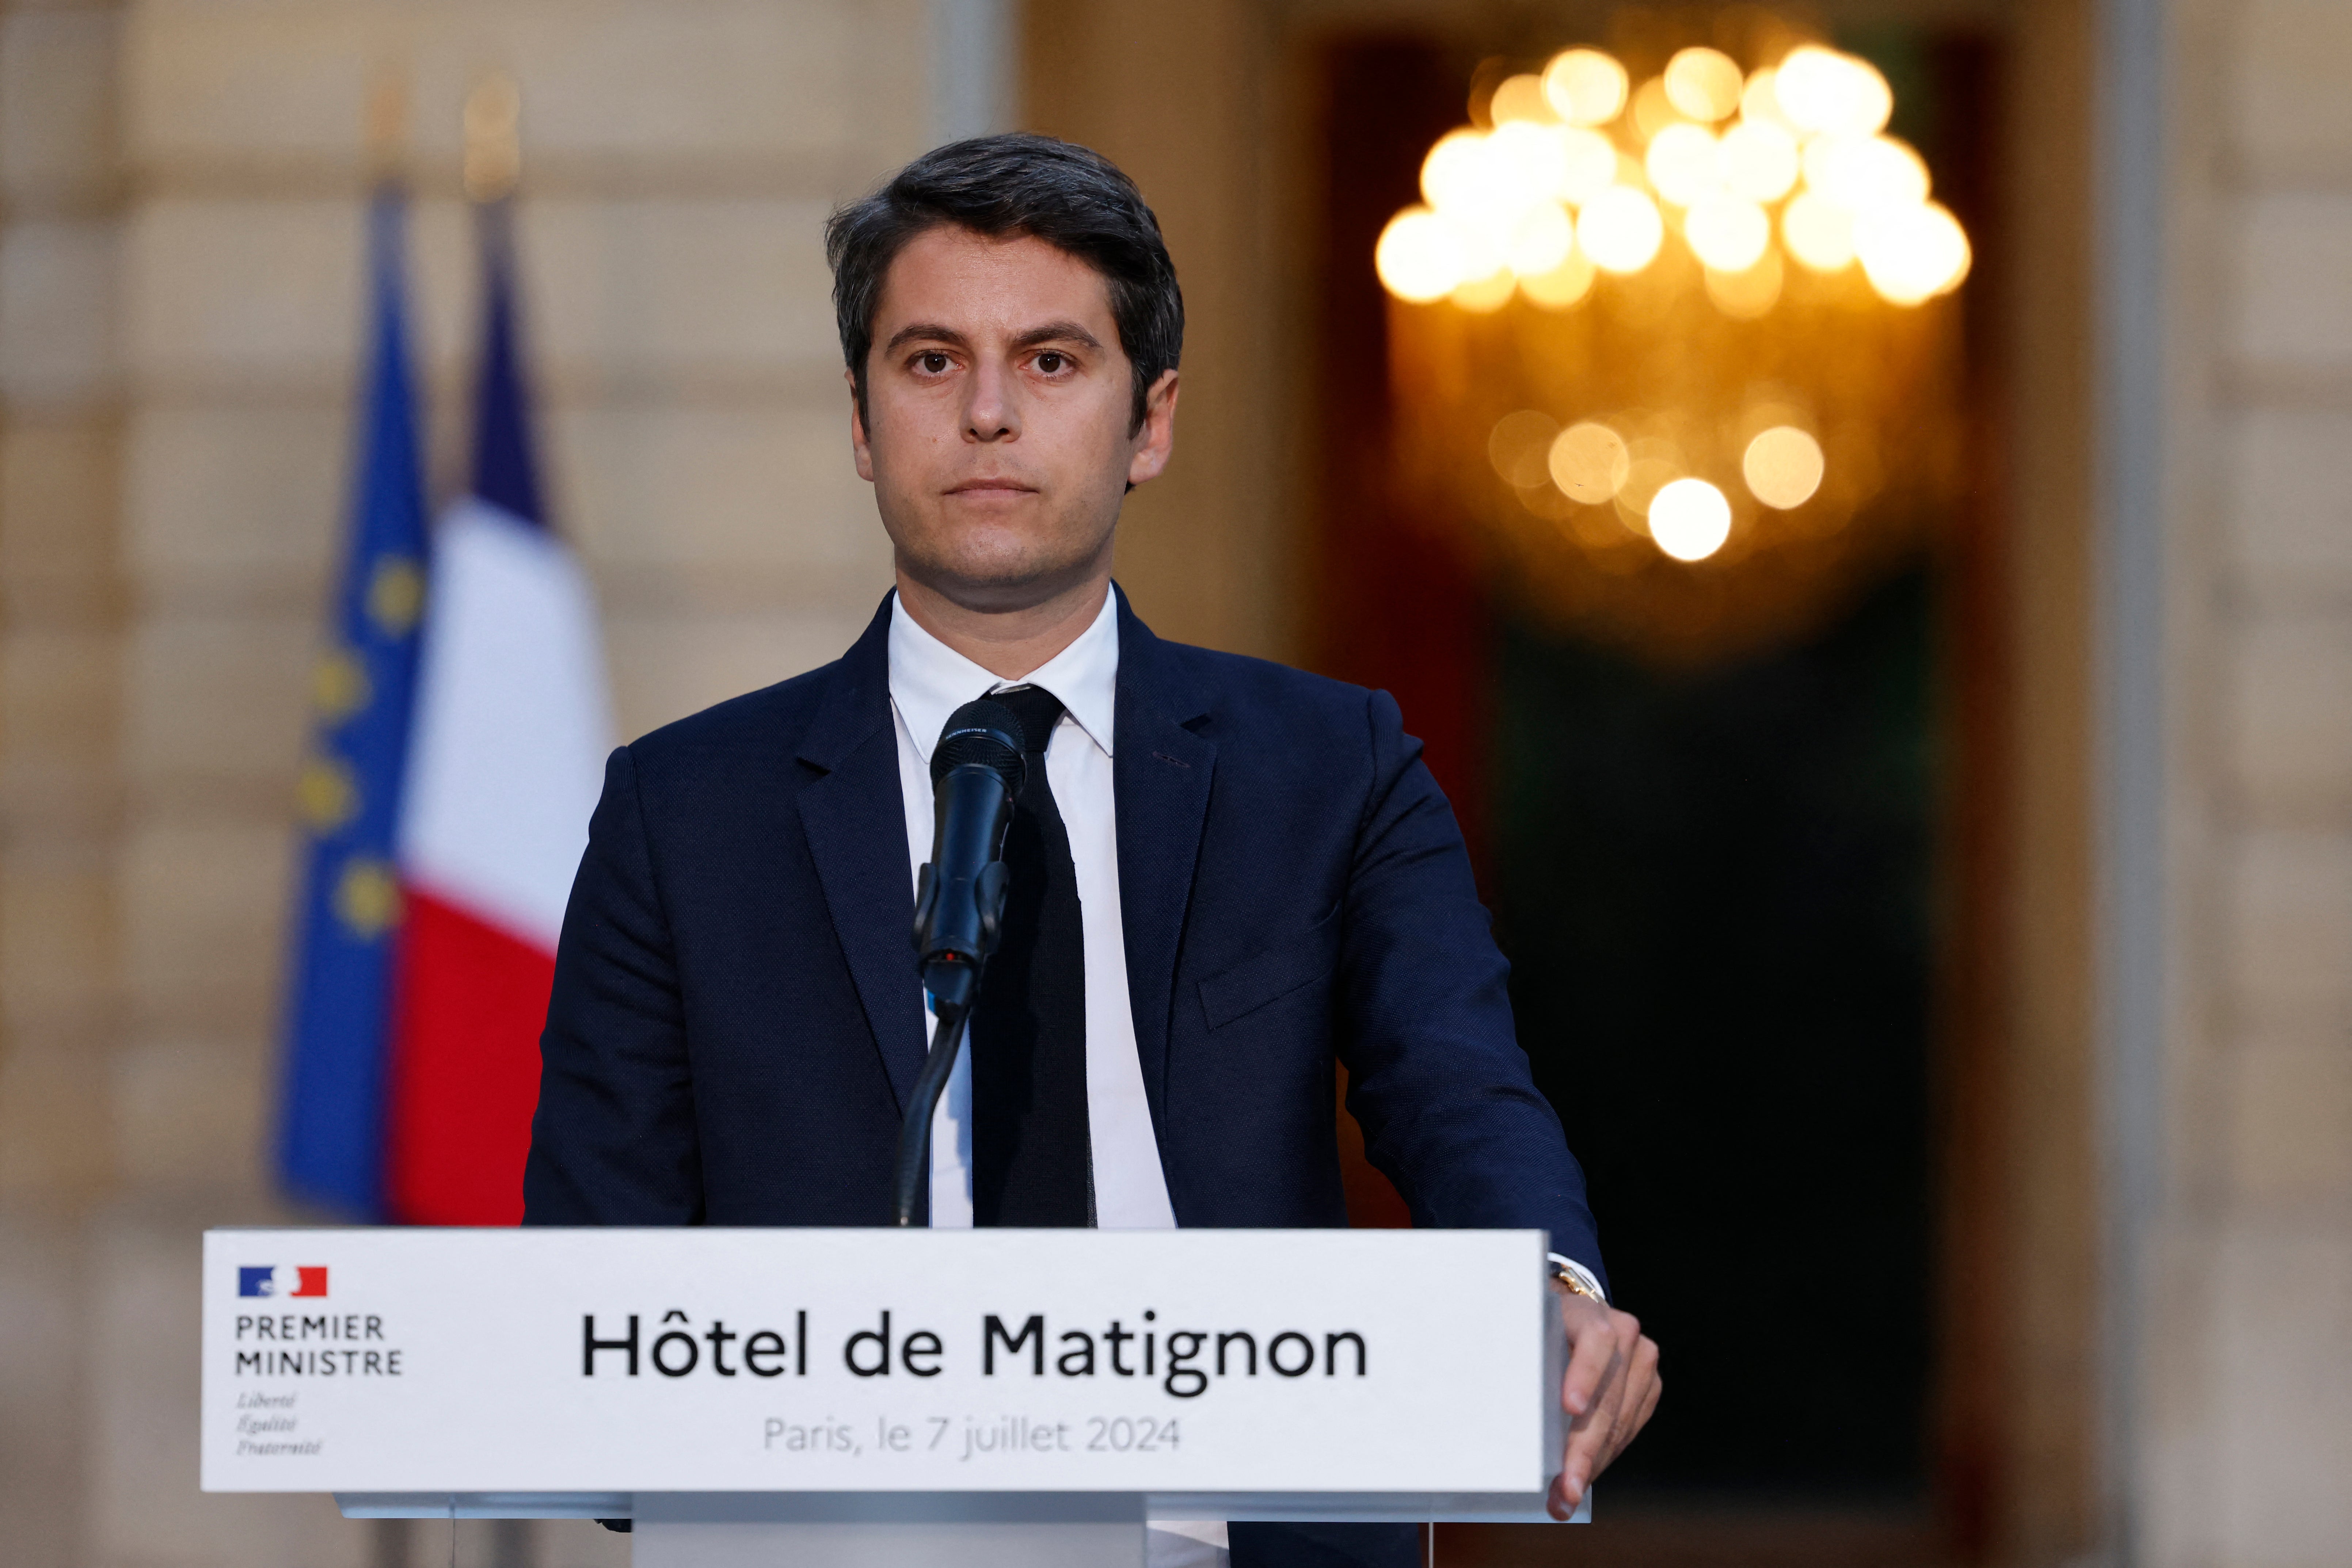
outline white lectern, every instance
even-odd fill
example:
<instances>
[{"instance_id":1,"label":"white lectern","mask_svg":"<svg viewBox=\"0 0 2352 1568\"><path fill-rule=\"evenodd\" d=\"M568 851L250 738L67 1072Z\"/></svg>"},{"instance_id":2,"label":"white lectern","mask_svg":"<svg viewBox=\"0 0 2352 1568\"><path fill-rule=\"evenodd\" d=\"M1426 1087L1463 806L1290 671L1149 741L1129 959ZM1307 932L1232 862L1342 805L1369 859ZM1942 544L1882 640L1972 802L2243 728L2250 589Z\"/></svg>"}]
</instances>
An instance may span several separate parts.
<instances>
[{"instance_id":1,"label":"white lectern","mask_svg":"<svg viewBox=\"0 0 2352 1568\"><path fill-rule=\"evenodd\" d=\"M733 1568L734 1564L1138 1563L1149 1519L1536 1520L1559 1453L1560 1332L1539 1232L1468 1231L689 1230L215 1230L205 1237L201 1481L207 1491L331 1491L350 1516L632 1518L640 1568Z\"/></svg>"}]
</instances>

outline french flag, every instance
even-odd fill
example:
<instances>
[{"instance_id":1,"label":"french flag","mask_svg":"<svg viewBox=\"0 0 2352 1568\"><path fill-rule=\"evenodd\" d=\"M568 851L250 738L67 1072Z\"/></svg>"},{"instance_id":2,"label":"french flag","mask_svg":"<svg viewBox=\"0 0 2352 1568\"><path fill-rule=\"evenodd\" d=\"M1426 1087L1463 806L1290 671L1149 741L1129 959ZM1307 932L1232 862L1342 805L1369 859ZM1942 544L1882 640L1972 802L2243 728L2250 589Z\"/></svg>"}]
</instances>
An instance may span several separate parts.
<instances>
[{"instance_id":1,"label":"french flag","mask_svg":"<svg viewBox=\"0 0 2352 1568\"><path fill-rule=\"evenodd\" d=\"M384 1206L390 1218L417 1225L513 1225L521 1219L521 1182L540 1074L538 1042L551 988L556 941L614 735L593 597L582 566L548 524L518 342L511 208L503 200L478 210L487 292L470 492L445 510L434 535L415 706L395 848L404 911L394 967L383 1160Z\"/></svg>"}]
</instances>

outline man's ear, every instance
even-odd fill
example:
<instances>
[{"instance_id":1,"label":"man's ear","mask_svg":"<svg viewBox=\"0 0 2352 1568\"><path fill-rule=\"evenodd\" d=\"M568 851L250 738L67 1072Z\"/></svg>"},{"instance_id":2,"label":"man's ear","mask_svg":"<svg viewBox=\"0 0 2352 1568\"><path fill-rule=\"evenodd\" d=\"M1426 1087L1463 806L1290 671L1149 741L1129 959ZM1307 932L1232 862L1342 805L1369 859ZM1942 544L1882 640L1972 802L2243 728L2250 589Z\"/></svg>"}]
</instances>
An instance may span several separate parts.
<instances>
[{"instance_id":1,"label":"man's ear","mask_svg":"<svg viewBox=\"0 0 2352 1568\"><path fill-rule=\"evenodd\" d=\"M864 414L857 393L857 379L855 371L845 369L845 379L850 392L850 429L856 468L860 477L870 483L875 479L873 461Z\"/></svg>"},{"instance_id":2,"label":"man's ear","mask_svg":"<svg viewBox=\"0 0 2352 1568\"><path fill-rule=\"evenodd\" d=\"M1162 372L1147 394L1144 419L1134 438L1128 476L1129 489L1160 476L1172 457L1175 416L1179 389L1179 371L1172 367Z\"/></svg>"}]
</instances>

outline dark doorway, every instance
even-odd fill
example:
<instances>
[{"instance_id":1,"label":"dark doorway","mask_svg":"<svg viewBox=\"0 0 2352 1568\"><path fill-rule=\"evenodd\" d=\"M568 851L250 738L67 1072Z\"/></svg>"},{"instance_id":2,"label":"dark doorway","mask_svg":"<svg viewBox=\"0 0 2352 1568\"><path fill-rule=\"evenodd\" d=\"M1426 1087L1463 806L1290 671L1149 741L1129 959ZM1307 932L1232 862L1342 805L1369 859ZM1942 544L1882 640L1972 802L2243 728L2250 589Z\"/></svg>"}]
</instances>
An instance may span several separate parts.
<instances>
[{"instance_id":1,"label":"dark doorway","mask_svg":"<svg viewBox=\"0 0 2352 1568\"><path fill-rule=\"evenodd\" d=\"M1927 1094L1932 954L1929 576L1916 569L1881 587L1841 623L1809 643L1699 673L1664 674L1604 650L1507 624L1497 662L1490 879L1523 1042L1586 1170L1618 1301L1669 1349L1675 1396L1612 1475L1612 1490L1898 1497L1924 1491L1930 1260Z\"/></svg>"}]
</instances>

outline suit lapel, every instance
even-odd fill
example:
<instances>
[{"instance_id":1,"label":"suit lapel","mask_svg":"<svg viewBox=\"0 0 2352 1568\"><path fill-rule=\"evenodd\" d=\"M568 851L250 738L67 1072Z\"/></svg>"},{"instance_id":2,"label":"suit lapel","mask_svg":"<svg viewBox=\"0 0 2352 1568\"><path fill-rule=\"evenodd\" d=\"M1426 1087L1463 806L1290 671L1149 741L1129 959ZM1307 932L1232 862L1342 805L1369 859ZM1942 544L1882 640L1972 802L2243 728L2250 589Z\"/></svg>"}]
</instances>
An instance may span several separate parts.
<instances>
[{"instance_id":1,"label":"suit lapel","mask_svg":"<svg viewBox=\"0 0 2352 1568\"><path fill-rule=\"evenodd\" d=\"M1206 716L1205 706L1155 636L1135 617L1122 592L1119 606L1120 647L1115 716L1114 778L1119 884L1130 998L1143 1079L1155 1124L1164 1140L1166 1082L1175 973L1211 792L1216 747L1191 727Z\"/></svg>"},{"instance_id":2,"label":"suit lapel","mask_svg":"<svg viewBox=\"0 0 2352 1568\"><path fill-rule=\"evenodd\" d=\"M839 941L894 1093L903 1108L926 1054L921 997L910 946L913 902L896 739L888 697L887 636L892 601L887 596L876 619L842 662L841 673L799 748L799 762L823 774L804 786L797 797L803 831Z\"/></svg>"}]
</instances>

